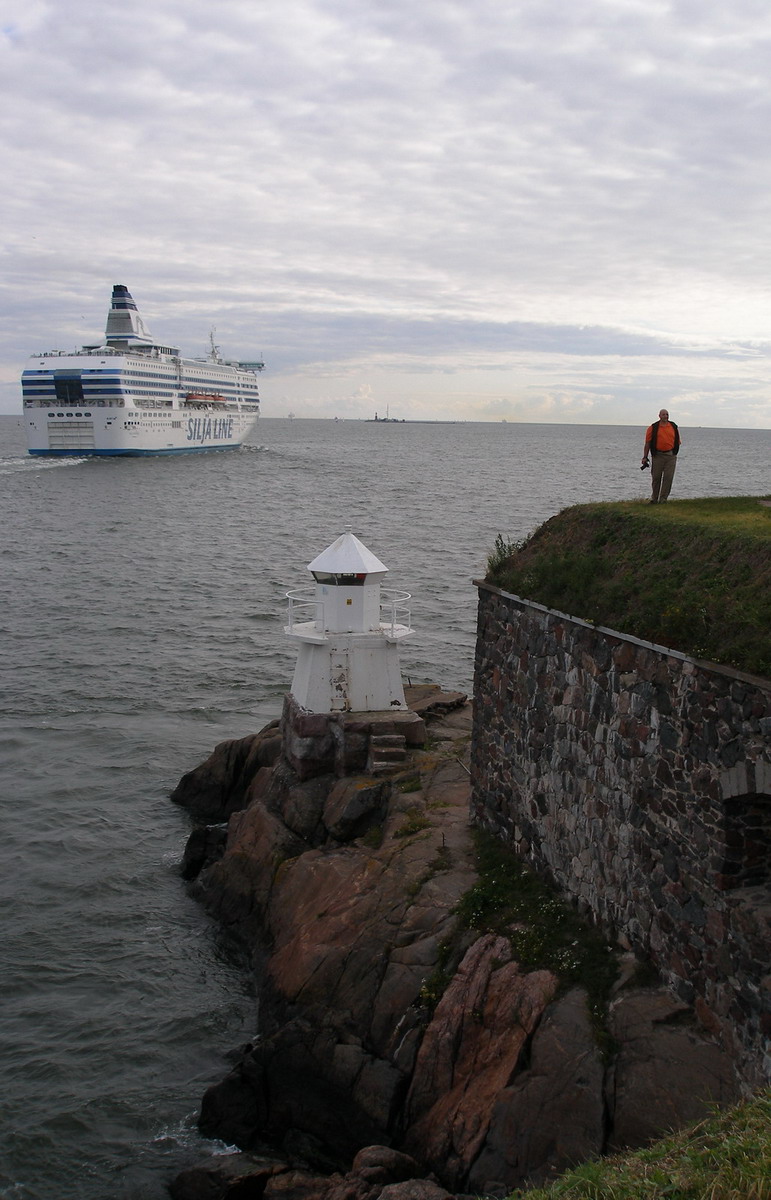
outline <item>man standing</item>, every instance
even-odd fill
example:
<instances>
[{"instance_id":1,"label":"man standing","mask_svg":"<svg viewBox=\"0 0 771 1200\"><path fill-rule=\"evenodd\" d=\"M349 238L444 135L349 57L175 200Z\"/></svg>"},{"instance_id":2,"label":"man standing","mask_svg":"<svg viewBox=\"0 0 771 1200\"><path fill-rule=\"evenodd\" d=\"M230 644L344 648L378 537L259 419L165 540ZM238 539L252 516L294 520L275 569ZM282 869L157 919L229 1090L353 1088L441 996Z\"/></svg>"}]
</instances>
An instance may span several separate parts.
<instances>
[{"instance_id":1,"label":"man standing","mask_svg":"<svg viewBox=\"0 0 771 1200\"><path fill-rule=\"evenodd\" d=\"M642 464L647 467L649 452L652 460L651 469L651 484L652 490L650 503L665 502L669 495L675 471L677 458L681 443L678 427L675 423L669 421L669 415L667 409L662 409L659 414L659 419L650 426L646 432Z\"/></svg>"}]
</instances>

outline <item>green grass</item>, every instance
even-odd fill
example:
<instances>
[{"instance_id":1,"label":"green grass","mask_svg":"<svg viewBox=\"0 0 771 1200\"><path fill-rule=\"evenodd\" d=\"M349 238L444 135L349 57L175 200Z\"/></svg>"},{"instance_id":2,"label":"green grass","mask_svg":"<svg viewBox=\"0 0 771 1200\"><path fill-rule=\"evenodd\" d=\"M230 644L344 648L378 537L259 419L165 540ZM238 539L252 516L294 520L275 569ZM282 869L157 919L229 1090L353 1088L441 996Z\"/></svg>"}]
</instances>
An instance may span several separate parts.
<instances>
[{"instance_id":1,"label":"green grass","mask_svg":"<svg viewBox=\"0 0 771 1200\"><path fill-rule=\"evenodd\" d=\"M495 837L478 829L475 834L478 879L455 907L461 929L498 933L510 939L514 959L526 970L544 968L553 971L563 986L580 985L586 989L598 1032L602 1029L610 990L617 976L617 959L600 931L590 926L518 857Z\"/></svg>"},{"instance_id":2,"label":"green grass","mask_svg":"<svg viewBox=\"0 0 771 1200\"><path fill-rule=\"evenodd\" d=\"M665 504L653 506L643 505L644 516L658 525L674 522L681 524L685 522L713 529L719 528L731 534L768 540L771 536L771 507L761 504L761 499L771 499L770 497L734 497L730 498L712 498L669 501ZM622 510L637 512L640 508L639 502L627 501L618 505Z\"/></svg>"},{"instance_id":3,"label":"green grass","mask_svg":"<svg viewBox=\"0 0 771 1200\"><path fill-rule=\"evenodd\" d=\"M752 496L726 499L682 500L654 506L633 502L585 505L567 509L541 526L524 545L507 544L499 535L488 563L487 580L503 589L583 619L702 658L766 677L771 676L771 509Z\"/></svg>"},{"instance_id":4,"label":"green grass","mask_svg":"<svg viewBox=\"0 0 771 1200\"><path fill-rule=\"evenodd\" d=\"M424 886L439 874L450 870L454 863L452 852L445 844L438 848L433 860L429 862L423 873L407 887L407 894L412 898L418 895Z\"/></svg>"},{"instance_id":5,"label":"green grass","mask_svg":"<svg viewBox=\"0 0 771 1200\"><path fill-rule=\"evenodd\" d=\"M765 1090L751 1100L709 1118L693 1128L660 1140L647 1149L584 1164L566 1173L548 1187L514 1191L511 1200L670 1200L771 1200L771 1090Z\"/></svg>"},{"instance_id":6,"label":"green grass","mask_svg":"<svg viewBox=\"0 0 771 1200\"><path fill-rule=\"evenodd\" d=\"M443 943L440 962L421 988L420 1001L428 1014L432 1012L453 977L468 941L468 931L478 934L493 932L509 939L513 957L525 970L549 969L556 975L562 989L578 984L586 990L598 1044L605 1052L611 1048L604 1021L610 992L618 973L616 956L600 931L589 925L500 840L478 828L473 832L477 880L457 903L453 911L457 919L453 934ZM449 852L442 846L430 868L430 875L453 865Z\"/></svg>"},{"instance_id":7,"label":"green grass","mask_svg":"<svg viewBox=\"0 0 771 1200\"><path fill-rule=\"evenodd\" d=\"M449 938L439 944L438 962L434 970L428 978L424 980L419 993L419 1002L425 1009L427 1014L432 1013L442 996L451 979L458 964L457 959L458 947L456 943L457 939Z\"/></svg>"},{"instance_id":8,"label":"green grass","mask_svg":"<svg viewBox=\"0 0 771 1200\"><path fill-rule=\"evenodd\" d=\"M362 837L361 841L368 849L377 850L381 847L384 834L383 824L379 824L371 827Z\"/></svg>"},{"instance_id":9,"label":"green grass","mask_svg":"<svg viewBox=\"0 0 771 1200\"><path fill-rule=\"evenodd\" d=\"M430 821L420 809L416 808L412 808L407 811L405 822L393 832L393 838L406 838L424 830L430 826Z\"/></svg>"}]
</instances>

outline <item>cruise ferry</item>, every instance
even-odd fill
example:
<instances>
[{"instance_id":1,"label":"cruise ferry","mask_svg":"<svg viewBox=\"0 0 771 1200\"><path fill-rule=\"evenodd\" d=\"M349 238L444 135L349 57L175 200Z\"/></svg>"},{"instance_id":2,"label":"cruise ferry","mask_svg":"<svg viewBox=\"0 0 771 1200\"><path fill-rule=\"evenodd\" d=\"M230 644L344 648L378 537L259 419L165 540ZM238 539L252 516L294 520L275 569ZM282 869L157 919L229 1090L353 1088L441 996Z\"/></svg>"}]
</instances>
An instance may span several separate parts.
<instances>
[{"instance_id":1,"label":"cruise ferry","mask_svg":"<svg viewBox=\"0 0 771 1200\"><path fill-rule=\"evenodd\" d=\"M167 454L238 448L259 418L258 374L264 362L238 362L223 359L212 335L209 356L182 359L178 349L154 342L127 287L115 284L103 343L84 346L78 351L51 351L33 355L21 378L29 454L51 456L105 456Z\"/></svg>"}]
</instances>

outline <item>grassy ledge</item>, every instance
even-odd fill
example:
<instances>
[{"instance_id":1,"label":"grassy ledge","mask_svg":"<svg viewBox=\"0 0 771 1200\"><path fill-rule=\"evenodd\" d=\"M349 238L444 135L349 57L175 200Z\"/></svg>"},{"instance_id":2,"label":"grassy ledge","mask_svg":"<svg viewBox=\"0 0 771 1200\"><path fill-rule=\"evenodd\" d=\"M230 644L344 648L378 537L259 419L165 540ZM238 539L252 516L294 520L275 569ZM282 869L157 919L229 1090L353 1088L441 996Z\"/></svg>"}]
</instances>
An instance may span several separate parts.
<instances>
[{"instance_id":1,"label":"grassy ledge","mask_svg":"<svg viewBox=\"0 0 771 1200\"><path fill-rule=\"evenodd\" d=\"M550 1186L512 1193L511 1200L668 1200L771 1200L771 1090L765 1090L751 1100L717 1114L694 1127L658 1141L646 1149L583 1164L563 1175Z\"/></svg>"},{"instance_id":2,"label":"grassy ledge","mask_svg":"<svg viewBox=\"0 0 771 1200\"><path fill-rule=\"evenodd\" d=\"M550 519L522 544L507 543L499 534L488 562L486 581L507 591L602 626L763 677L771 677L771 507L756 496L720 499L678 500L658 505L630 502L582 505L567 509Z\"/></svg>"}]
</instances>

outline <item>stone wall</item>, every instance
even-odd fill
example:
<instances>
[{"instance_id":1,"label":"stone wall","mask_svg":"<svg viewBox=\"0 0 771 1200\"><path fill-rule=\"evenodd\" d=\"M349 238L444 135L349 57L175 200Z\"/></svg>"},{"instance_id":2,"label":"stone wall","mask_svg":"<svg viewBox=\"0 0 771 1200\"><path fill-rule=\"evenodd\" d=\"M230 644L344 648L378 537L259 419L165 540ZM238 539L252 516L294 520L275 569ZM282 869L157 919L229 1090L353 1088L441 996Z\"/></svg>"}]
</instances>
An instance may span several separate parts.
<instances>
[{"instance_id":1,"label":"stone wall","mask_svg":"<svg viewBox=\"0 0 771 1200\"><path fill-rule=\"evenodd\" d=\"M474 820L501 836L622 941L650 957L679 998L693 1004L703 1024L729 1048L749 1086L771 1081L771 683L598 627L480 583L472 767Z\"/></svg>"}]
</instances>

